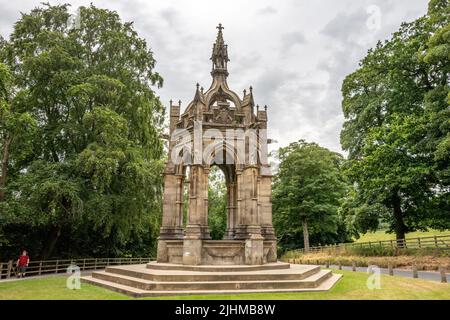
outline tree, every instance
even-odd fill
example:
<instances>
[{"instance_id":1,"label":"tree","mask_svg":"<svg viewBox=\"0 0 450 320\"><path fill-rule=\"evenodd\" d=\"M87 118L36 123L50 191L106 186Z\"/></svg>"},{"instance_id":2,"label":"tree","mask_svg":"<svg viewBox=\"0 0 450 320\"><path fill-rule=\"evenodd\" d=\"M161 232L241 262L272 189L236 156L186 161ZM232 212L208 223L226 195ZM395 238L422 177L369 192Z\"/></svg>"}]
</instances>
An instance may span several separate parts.
<instances>
[{"instance_id":1,"label":"tree","mask_svg":"<svg viewBox=\"0 0 450 320\"><path fill-rule=\"evenodd\" d=\"M305 251L309 250L310 237L314 238L314 242L323 244L348 240L346 231L342 229L343 225L338 214L338 208L346 190L346 184L341 173L341 167L344 161L342 156L318 145L301 140L279 149L277 155L280 161L279 170L274 180L273 195L274 224L282 246L288 247L297 246L297 236L302 233Z\"/></svg>"},{"instance_id":2,"label":"tree","mask_svg":"<svg viewBox=\"0 0 450 320\"><path fill-rule=\"evenodd\" d=\"M72 25L67 5L44 5L21 16L15 25L9 40L2 43L0 58L10 68L14 93L7 105L14 105L14 113L29 114L36 125L36 133L27 139L33 150L25 155L11 153L8 170L10 176L5 192L5 202L1 205L2 215L1 228L7 229L11 237L22 230L30 230L29 238L17 238L16 246L33 246L43 259L53 255L59 239L64 238L63 232L74 234L71 245L61 244L61 248L73 248L88 240L82 237L88 230L94 238L108 239L119 247L125 248L133 234L147 234L151 231L153 243L157 233L162 184L161 180L163 149L160 135L163 128L164 110L152 87L162 85L162 77L154 71L155 60L144 39L139 38L131 23L122 23L117 13L92 6L80 8L76 26ZM2 120L2 133L12 134L12 127ZM34 237L45 241L35 244Z\"/></svg>"},{"instance_id":3,"label":"tree","mask_svg":"<svg viewBox=\"0 0 450 320\"><path fill-rule=\"evenodd\" d=\"M218 166L213 166L209 174L208 195L208 223L210 228L211 234L212 239L217 240L222 240L226 229L227 217L227 200L226 195L227 191L224 174L223 174Z\"/></svg>"},{"instance_id":4,"label":"tree","mask_svg":"<svg viewBox=\"0 0 450 320\"><path fill-rule=\"evenodd\" d=\"M0 141L1 159L0 192L0 203L4 202L6 184L8 173L9 160L12 152L16 161L23 159L30 153L31 149L30 139L35 132L36 123L28 112L15 111L12 106L12 102L14 95L13 81L11 73L8 67L4 64L0 62Z\"/></svg>"},{"instance_id":5,"label":"tree","mask_svg":"<svg viewBox=\"0 0 450 320\"><path fill-rule=\"evenodd\" d=\"M429 5L428 15L409 23L403 23L399 31L394 33L390 39L370 50L365 58L361 61L359 69L347 76L342 85L343 99L342 104L345 120L341 134L341 142L343 149L349 152L347 172L351 181L357 184L358 205L365 207L378 207L378 215L390 223L391 229L395 231L397 239L404 239L406 232L431 226L444 227L449 225L448 217L445 218L445 209L439 205L444 197L448 199L449 180L442 177L448 170L448 164L445 160L449 153L446 140L449 132L448 120L448 59L448 30L450 9L448 0L432 0Z\"/></svg>"}]
</instances>

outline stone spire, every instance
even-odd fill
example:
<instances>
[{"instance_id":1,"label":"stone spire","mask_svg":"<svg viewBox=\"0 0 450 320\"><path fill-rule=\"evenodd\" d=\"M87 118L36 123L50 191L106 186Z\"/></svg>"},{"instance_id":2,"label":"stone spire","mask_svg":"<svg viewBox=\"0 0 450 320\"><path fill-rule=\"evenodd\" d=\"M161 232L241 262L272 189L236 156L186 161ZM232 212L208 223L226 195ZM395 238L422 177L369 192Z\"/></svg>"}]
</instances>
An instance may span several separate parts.
<instances>
[{"instance_id":1,"label":"stone spire","mask_svg":"<svg viewBox=\"0 0 450 320\"><path fill-rule=\"evenodd\" d=\"M213 76L217 74L223 74L228 75L227 68L227 62L229 61L227 49L227 45L224 43L222 31L224 28L220 22L219 25L216 27L218 30L216 41L213 46L212 55L210 59L212 62L212 74Z\"/></svg>"}]
</instances>

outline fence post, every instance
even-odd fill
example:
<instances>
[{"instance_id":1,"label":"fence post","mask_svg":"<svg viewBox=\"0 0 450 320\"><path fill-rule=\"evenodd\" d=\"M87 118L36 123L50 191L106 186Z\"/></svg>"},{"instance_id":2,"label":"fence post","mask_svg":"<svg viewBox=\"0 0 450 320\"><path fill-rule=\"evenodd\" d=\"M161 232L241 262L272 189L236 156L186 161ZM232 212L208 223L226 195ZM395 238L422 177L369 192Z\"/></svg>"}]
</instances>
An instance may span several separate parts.
<instances>
[{"instance_id":1,"label":"fence post","mask_svg":"<svg viewBox=\"0 0 450 320\"><path fill-rule=\"evenodd\" d=\"M394 249L393 240L390 240L391 249Z\"/></svg>"},{"instance_id":2,"label":"fence post","mask_svg":"<svg viewBox=\"0 0 450 320\"><path fill-rule=\"evenodd\" d=\"M56 260L55 273L58 273L58 270L59 260Z\"/></svg>"},{"instance_id":3,"label":"fence post","mask_svg":"<svg viewBox=\"0 0 450 320\"><path fill-rule=\"evenodd\" d=\"M109 266L109 258L107 258L107 266Z\"/></svg>"},{"instance_id":4,"label":"fence post","mask_svg":"<svg viewBox=\"0 0 450 320\"><path fill-rule=\"evenodd\" d=\"M413 267L413 278L418 278L418 269L416 264L414 264Z\"/></svg>"},{"instance_id":5,"label":"fence post","mask_svg":"<svg viewBox=\"0 0 450 320\"><path fill-rule=\"evenodd\" d=\"M328 269L330 264L328 259L327 261L326 259L326 268Z\"/></svg>"},{"instance_id":6,"label":"fence post","mask_svg":"<svg viewBox=\"0 0 450 320\"><path fill-rule=\"evenodd\" d=\"M356 271L356 262L354 261L352 261L352 271Z\"/></svg>"},{"instance_id":7,"label":"fence post","mask_svg":"<svg viewBox=\"0 0 450 320\"><path fill-rule=\"evenodd\" d=\"M438 248L438 243L436 234L434 237L435 247Z\"/></svg>"},{"instance_id":8,"label":"fence post","mask_svg":"<svg viewBox=\"0 0 450 320\"><path fill-rule=\"evenodd\" d=\"M11 276L12 269L13 263L13 261L11 260L9 260L8 265L7 274L7 278L10 278Z\"/></svg>"},{"instance_id":9,"label":"fence post","mask_svg":"<svg viewBox=\"0 0 450 320\"><path fill-rule=\"evenodd\" d=\"M418 247L421 248L421 243L420 238L417 238L418 243Z\"/></svg>"},{"instance_id":10,"label":"fence post","mask_svg":"<svg viewBox=\"0 0 450 320\"><path fill-rule=\"evenodd\" d=\"M86 265L86 260L84 257L83 261L83 265L82 269L84 272Z\"/></svg>"},{"instance_id":11,"label":"fence post","mask_svg":"<svg viewBox=\"0 0 450 320\"><path fill-rule=\"evenodd\" d=\"M341 270L342 270L342 264L340 260L338 262L338 269Z\"/></svg>"},{"instance_id":12,"label":"fence post","mask_svg":"<svg viewBox=\"0 0 450 320\"><path fill-rule=\"evenodd\" d=\"M392 263L388 263L388 274L391 276L393 276L393 268Z\"/></svg>"},{"instance_id":13,"label":"fence post","mask_svg":"<svg viewBox=\"0 0 450 320\"><path fill-rule=\"evenodd\" d=\"M94 270L98 269L97 268L97 258L95 258L94 265Z\"/></svg>"},{"instance_id":14,"label":"fence post","mask_svg":"<svg viewBox=\"0 0 450 320\"><path fill-rule=\"evenodd\" d=\"M38 275L41 275L42 269L42 260L41 262L40 260L39 265Z\"/></svg>"},{"instance_id":15,"label":"fence post","mask_svg":"<svg viewBox=\"0 0 450 320\"><path fill-rule=\"evenodd\" d=\"M443 283L447 283L447 281L445 269L443 266L439 266L439 270L441 278L441 282Z\"/></svg>"},{"instance_id":16,"label":"fence post","mask_svg":"<svg viewBox=\"0 0 450 320\"><path fill-rule=\"evenodd\" d=\"M2 279L3 275L3 263L0 262L0 279Z\"/></svg>"}]
</instances>

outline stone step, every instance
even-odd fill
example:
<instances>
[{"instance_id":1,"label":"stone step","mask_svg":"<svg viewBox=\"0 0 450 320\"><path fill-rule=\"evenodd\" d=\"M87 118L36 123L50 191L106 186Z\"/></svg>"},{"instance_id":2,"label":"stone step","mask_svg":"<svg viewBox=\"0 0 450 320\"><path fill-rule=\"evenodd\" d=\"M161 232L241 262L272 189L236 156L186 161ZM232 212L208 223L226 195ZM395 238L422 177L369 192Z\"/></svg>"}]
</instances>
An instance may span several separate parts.
<instances>
[{"instance_id":1,"label":"stone step","mask_svg":"<svg viewBox=\"0 0 450 320\"><path fill-rule=\"evenodd\" d=\"M269 280L302 280L320 271L320 267L311 265L298 265L288 269L279 269L252 271L212 272L196 271L163 270L143 269L141 265L133 265L131 266L121 266L107 267L105 272L123 275L146 280L167 282L172 281L246 281Z\"/></svg>"},{"instance_id":2,"label":"stone step","mask_svg":"<svg viewBox=\"0 0 450 320\"><path fill-rule=\"evenodd\" d=\"M157 263L155 260L147 264L147 269L160 270L169 270L192 271L217 272L230 272L253 271L269 270L280 269L290 269L290 263L281 262L269 263L261 265L186 265L167 263Z\"/></svg>"},{"instance_id":3,"label":"stone step","mask_svg":"<svg viewBox=\"0 0 450 320\"><path fill-rule=\"evenodd\" d=\"M92 277L98 279L132 287L148 291L173 291L188 290L192 291L213 290L233 290L246 289L250 290L257 289L287 289L310 288L317 287L322 282L332 276L331 270L321 270L320 271L302 280L269 280L247 281L166 281L153 281L102 271L92 273Z\"/></svg>"},{"instance_id":4,"label":"stone step","mask_svg":"<svg viewBox=\"0 0 450 320\"><path fill-rule=\"evenodd\" d=\"M102 280L97 278L93 278L92 276L81 277L81 282L87 283L95 285L114 291L133 297L140 297L146 296L148 295L144 295L149 292L148 291L142 290L137 288L124 285L113 282Z\"/></svg>"},{"instance_id":5,"label":"stone step","mask_svg":"<svg viewBox=\"0 0 450 320\"><path fill-rule=\"evenodd\" d=\"M162 291L150 291L142 290L132 287L94 278L90 276L82 278L82 282L88 283L106 288L129 296L136 297L168 296L177 296L197 294L199 295L216 294L234 294L257 293L277 293L300 292L307 292L326 291L330 290L335 283L343 276L339 274L333 274L316 287L312 288L282 289L264 289L250 290L246 289L232 290L202 290L194 292L190 290Z\"/></svg>"}]
</instances>

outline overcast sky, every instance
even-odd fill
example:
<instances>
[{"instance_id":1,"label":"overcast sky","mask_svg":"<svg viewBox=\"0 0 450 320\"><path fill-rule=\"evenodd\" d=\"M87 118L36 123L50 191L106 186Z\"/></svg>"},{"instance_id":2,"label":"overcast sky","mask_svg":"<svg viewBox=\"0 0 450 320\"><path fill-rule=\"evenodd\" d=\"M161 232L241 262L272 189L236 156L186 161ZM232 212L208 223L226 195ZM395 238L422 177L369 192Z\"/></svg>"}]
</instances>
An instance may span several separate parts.
<instances>
[{"instance_id":1,"label":"overcast sky","mask_svg":"<svg viewBox=\"0 0 450 320\"><path fill-rule=\"evenodd\" d=\"M46 0L53 4L71 2L74 13L78 6L92 3L98 7L116 10L124 21L133 21L138 34L147 40L154 53L157 63L156 69L164 77L164 88L155 90L167 107L170 99L181 100L184 107L193 99L197 81L207 89L211 81L210 71L211 67L210 57L212 45L216 36L216 26L220 21L224 27L224 39L228 45L230 61L228 67L230 74L228 81L230 88L241 95L243 90L252 85L256 103L262 106L268 104L269 128L269 137L276 139L279 143L271 145L271 150L302 138L342 153L339 141L339 135L343 121L340 90L343 78L356 69L359 61L378 40L383 40L399 28L401 22L410 21L426 13L428 0L333 0L305 1L286 0L194 1L113 0L61 1ZM5 37L11 33L13 23L20 17L20 12L27 12L42 1L24 0L20 1L0 0L0 34Z\"/></svg>"}]
</instances>

